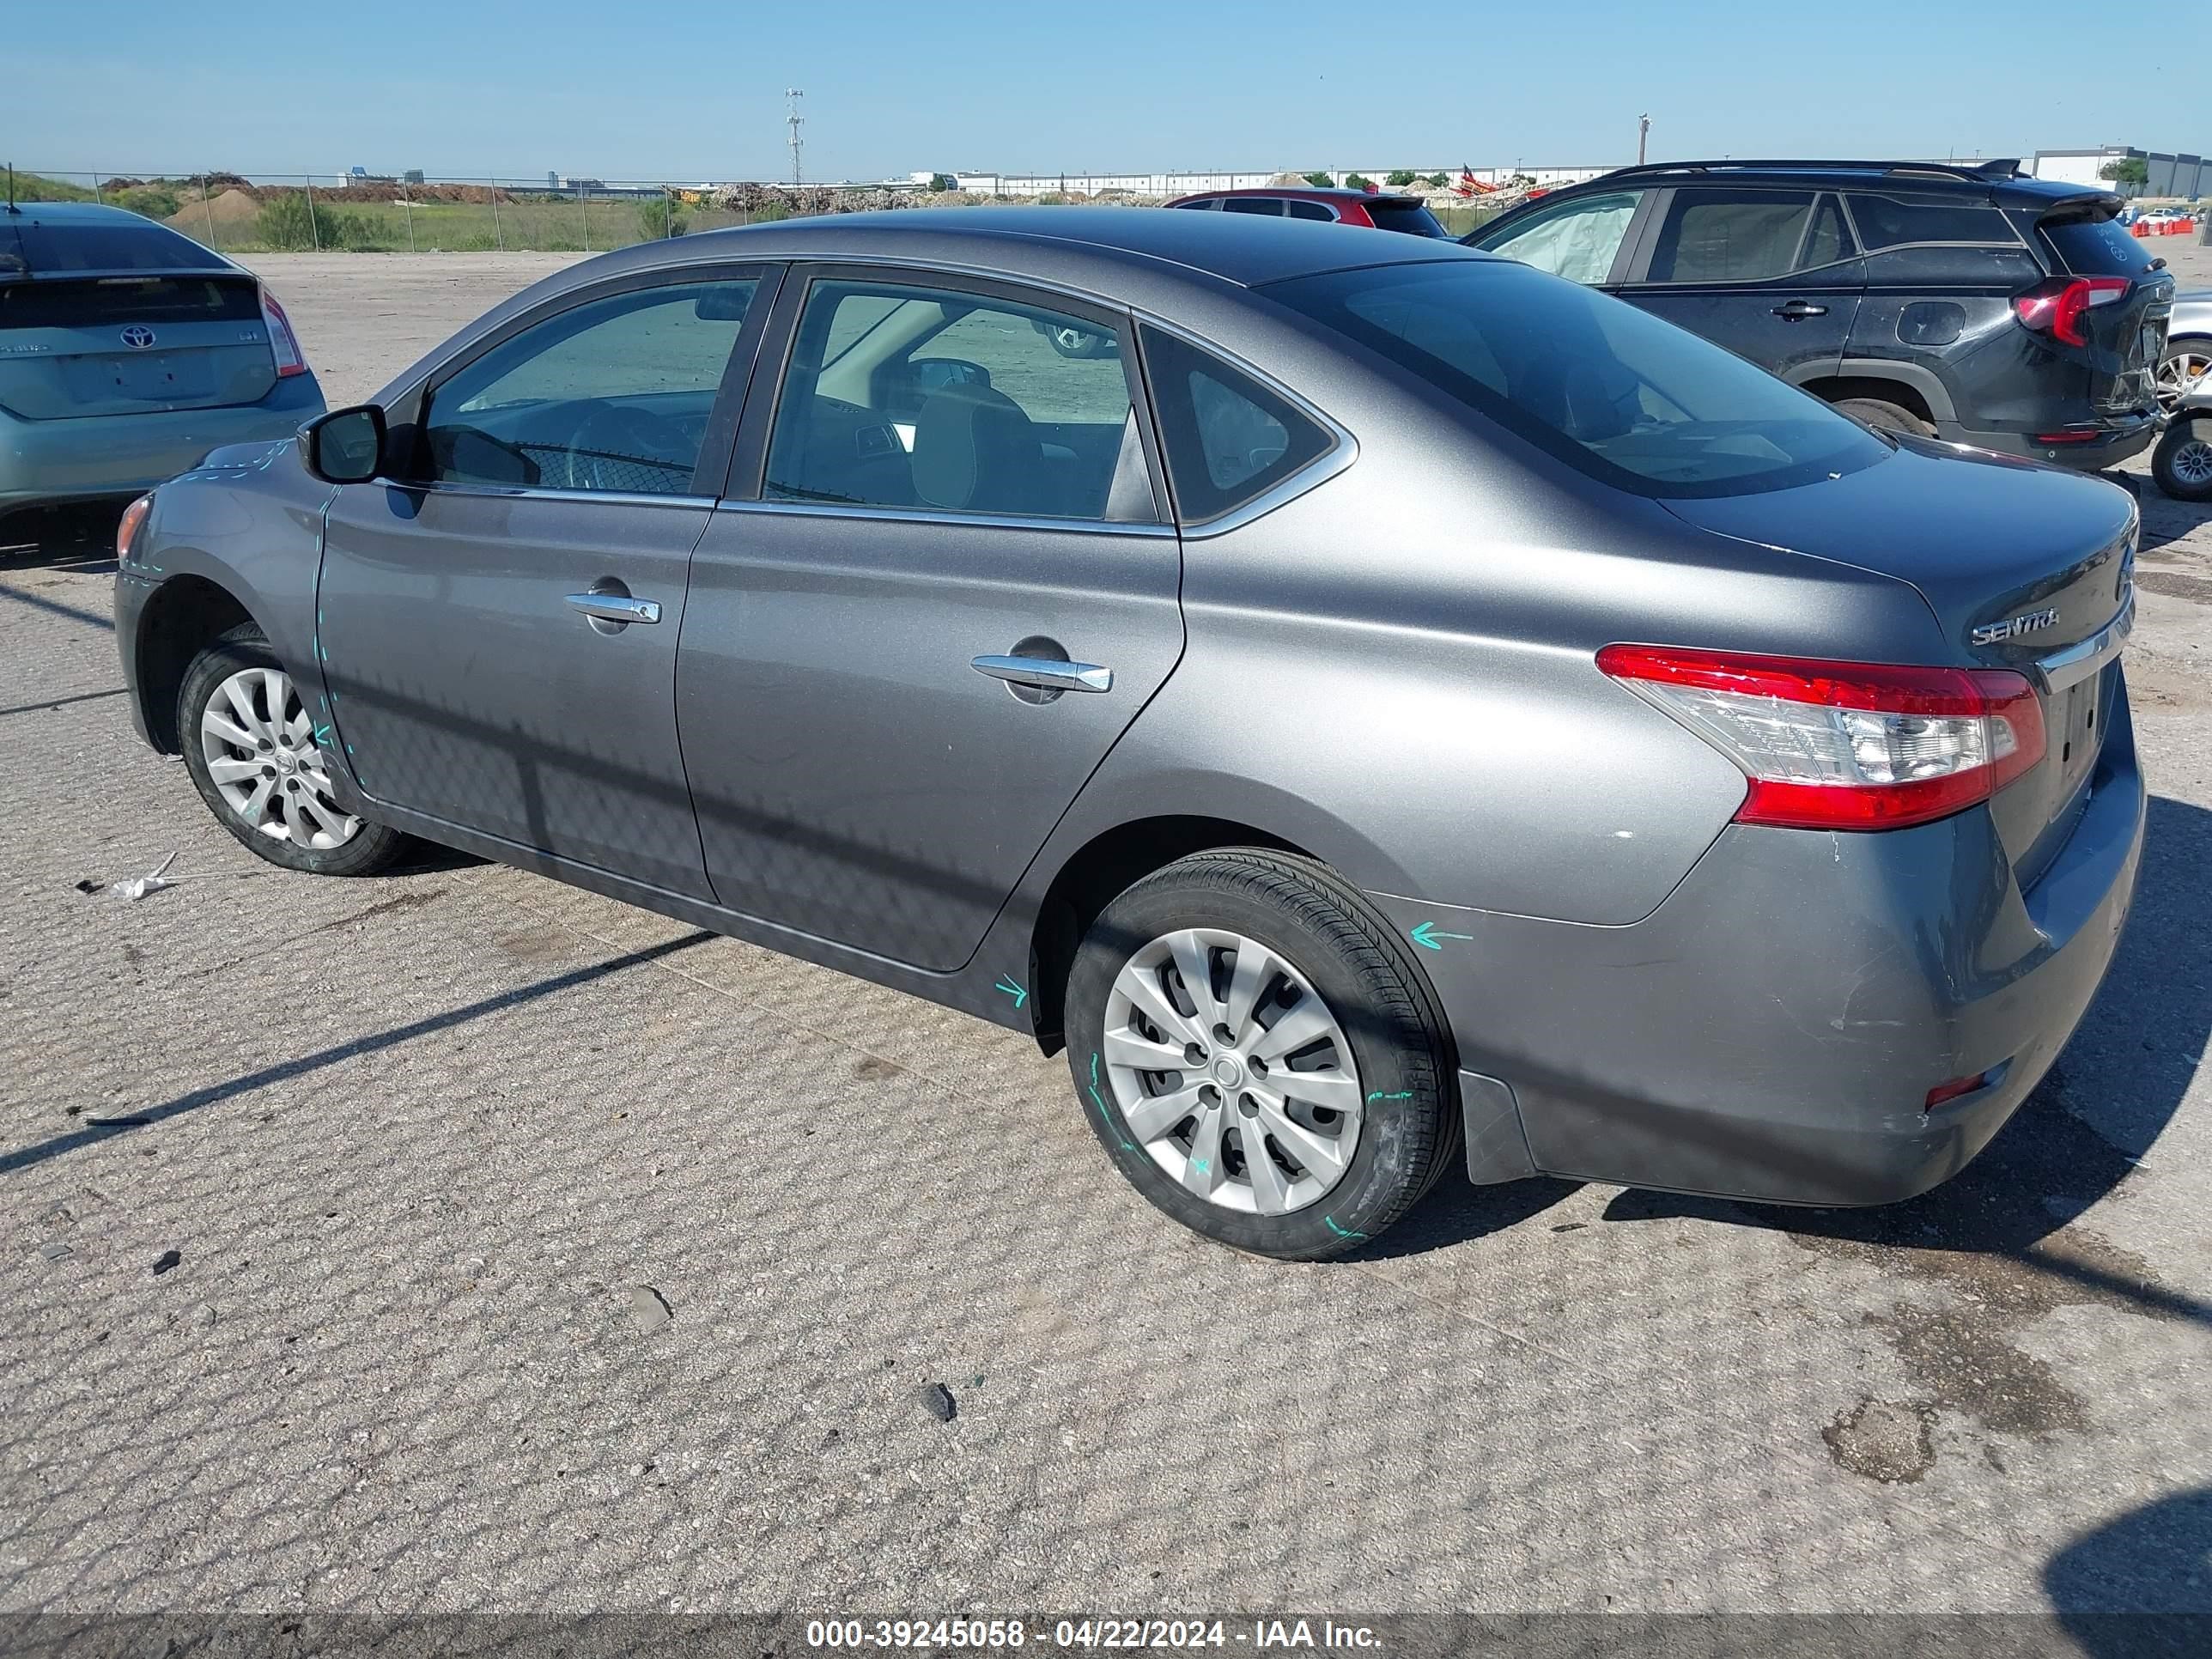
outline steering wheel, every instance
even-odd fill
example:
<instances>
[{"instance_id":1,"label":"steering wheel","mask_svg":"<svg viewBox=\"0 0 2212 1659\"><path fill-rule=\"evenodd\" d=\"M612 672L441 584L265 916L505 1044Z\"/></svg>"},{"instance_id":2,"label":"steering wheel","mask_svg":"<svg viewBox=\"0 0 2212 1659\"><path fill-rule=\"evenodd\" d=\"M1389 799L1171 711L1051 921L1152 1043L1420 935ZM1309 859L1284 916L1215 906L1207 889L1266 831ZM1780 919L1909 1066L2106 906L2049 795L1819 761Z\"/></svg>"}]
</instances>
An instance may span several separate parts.
<instances>
[{"instance_id":1,"label":"steering wheel","mask_svg":"<svg viewBox=\"0 0 2212 1659\"><path fill-rule=\"evenodd\" d=\"M648 481L653 473L690 472L682 428L665 417L632 406L591 398L575 405L579 414L564 442L567 488L638 493L680 493L680 482L673 491Z\"/></svg>"}]
</instances>

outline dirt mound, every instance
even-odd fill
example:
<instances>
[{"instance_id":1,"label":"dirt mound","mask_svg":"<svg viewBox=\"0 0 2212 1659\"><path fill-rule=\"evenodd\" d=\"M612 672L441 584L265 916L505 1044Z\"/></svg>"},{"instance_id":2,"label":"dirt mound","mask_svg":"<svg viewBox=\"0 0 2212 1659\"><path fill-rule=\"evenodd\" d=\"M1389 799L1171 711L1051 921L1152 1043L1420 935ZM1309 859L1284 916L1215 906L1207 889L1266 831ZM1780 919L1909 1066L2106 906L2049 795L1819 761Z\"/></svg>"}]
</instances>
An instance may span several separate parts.
<instances>
[{"instance_id":1,"label":"dirt mound","mask_svg":"<svg viewBox=\"0 0 2212 1659\"><path fill-rule=\"evenodd\" d=\"M257 220L262 204L247 189L234 186L209 198L204 204L194 198L166 221L171 227L187 232L204 231L210 222L218 227L239 225Z\"/></svg>"}]
</instances>

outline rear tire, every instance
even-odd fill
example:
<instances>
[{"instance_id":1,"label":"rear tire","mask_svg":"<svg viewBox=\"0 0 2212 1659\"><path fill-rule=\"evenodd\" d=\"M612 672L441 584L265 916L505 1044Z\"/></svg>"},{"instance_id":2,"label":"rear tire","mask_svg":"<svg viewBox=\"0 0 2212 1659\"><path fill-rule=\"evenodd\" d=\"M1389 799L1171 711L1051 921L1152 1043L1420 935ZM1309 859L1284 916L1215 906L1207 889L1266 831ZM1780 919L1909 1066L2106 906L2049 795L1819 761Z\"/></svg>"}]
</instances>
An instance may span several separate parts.
<instances>
[{"instance_id":1,"label":"rear tire","mask_svg":"<svg viewBox=\"0 0 2212 1659\"><path fill-rule=\"evenodd\" d=\"M258 628L248 623L230 630L198 654L187 669L179 690L176 731L188 770L211 812L242 844L267 861L283 868L320 875L365 876L380 873L403 854L408 836L338 807L328 790L330 728L307 713L298 692Z\"/></svg>"},{"instance_id":2,"label":"rear tire","mask_svg":"<svg viewBox=\"0 0 2212 1659\"><path fill-rule=\"evenodd\" d=\"M1140 880L1107 907L1082 942L1066 994L1070 1068L1087 1119L1114 1163L1154 1206L1192 1230L1243 1251L1287 1260L1325 1260L1382 1236L1436 1182L1460 1145L1459 1104L1441 1015L1425 979L1393 930L1351 886L1311 860L1245 848L1196 854Z\"/></svg>"},{"instance_id":3,"label":"rear tire","mask_svg":"<svg viewBox=\"0 0 2212 1659\"><path fill-rule=\"evenodd\" d=\"M2160 490L2173 499L2194 502L2212 501L2212 416L2201 416L2172 425L2160 441L2152 456L2152 475Z\"/></svg>"},{"instance_id":4,"label":"rear tire","mask_svg":"<svg viewBox=\"0 0 2212 1659\"><path fill-rule=\"evenodd\" d=\"M1847 398L1832 404L1838 410L1880 429L1924 437L1936 436L1935 426L1899 405L1882 400L1865 398Z\"/></svg>"}]
</instances>

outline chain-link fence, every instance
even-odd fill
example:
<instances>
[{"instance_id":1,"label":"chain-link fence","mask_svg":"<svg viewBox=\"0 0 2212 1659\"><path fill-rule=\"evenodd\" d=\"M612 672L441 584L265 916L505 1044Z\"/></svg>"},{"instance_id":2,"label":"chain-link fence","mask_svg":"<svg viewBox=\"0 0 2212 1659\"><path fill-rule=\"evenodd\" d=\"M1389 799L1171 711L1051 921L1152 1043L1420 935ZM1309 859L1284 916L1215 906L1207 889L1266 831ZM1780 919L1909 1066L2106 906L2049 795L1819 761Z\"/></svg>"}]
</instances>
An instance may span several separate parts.
<instances>
[{"instance_id":1,"label":"chain-link fence","mask_svg":"<svg viewBox=\"0 0 2212 1659\"><path fill-rule=\"evenodd\" d=\"M992 200L1147 202L1123 192L987 198L893 185L680 185L580 178L340 178L334 174L203 173L184 174L40 169L17 172L15 188L21 200L94 200L142 213L226 254L286 252L439 252L524 251L588 253L686 234L805 215ZM1438 205L1437 216L1456 236L1490 216L1480 208Z\"/></svg>"}]
</instances>

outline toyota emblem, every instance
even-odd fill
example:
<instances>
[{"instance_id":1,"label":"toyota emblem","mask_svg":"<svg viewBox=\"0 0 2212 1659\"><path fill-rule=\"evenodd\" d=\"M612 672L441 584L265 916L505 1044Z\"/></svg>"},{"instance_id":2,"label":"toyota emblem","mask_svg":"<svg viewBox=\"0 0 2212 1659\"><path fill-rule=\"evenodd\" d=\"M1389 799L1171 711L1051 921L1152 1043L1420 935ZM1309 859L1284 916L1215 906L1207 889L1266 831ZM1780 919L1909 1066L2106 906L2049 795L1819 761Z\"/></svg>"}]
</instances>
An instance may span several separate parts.
<instances>
[{"instance_id":1,"label":"toyota emblem","mask_svg":"<svg viewBox=\"0 0 2212 1659\"><path fill-rule=\"evenodd\" d=\"M155 334L150 328L141 325L133 325L123 330L120 336L123 343L131 349L140 349L149 348L155 343Z\"/></svg>"}]
</instances>

